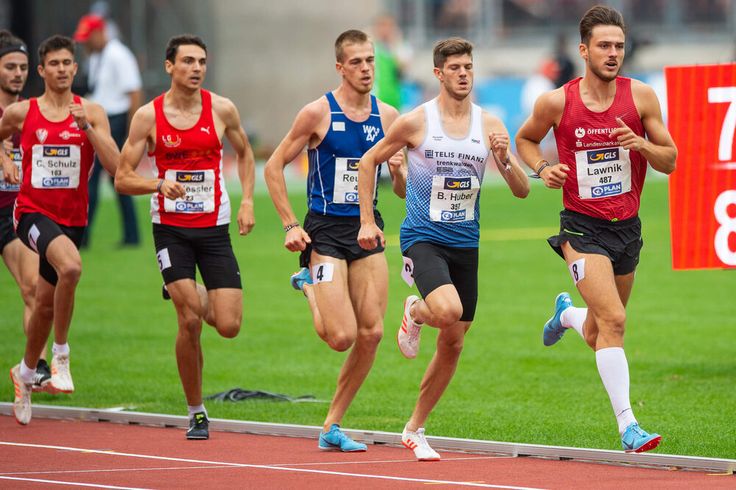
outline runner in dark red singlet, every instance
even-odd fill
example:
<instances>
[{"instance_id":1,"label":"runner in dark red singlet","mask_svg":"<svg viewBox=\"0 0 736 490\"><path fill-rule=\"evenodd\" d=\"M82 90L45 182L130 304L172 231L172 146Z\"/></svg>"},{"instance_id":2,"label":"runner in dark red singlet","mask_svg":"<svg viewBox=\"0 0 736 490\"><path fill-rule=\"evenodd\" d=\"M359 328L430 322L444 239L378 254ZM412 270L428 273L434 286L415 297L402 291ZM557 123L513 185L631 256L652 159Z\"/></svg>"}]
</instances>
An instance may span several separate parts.
<instances>
[{"instance_id":1,"label":"runner in dark red singlet","mask_svg":"<svg viewBox=\"0 0 736 490\"><path fill-rule=\"evenodd\" d=\"M569 293L560 293L555 300L555 312L543 328L543 344L549 346L559 341L569 327L577 331L595 352L597 368L614 410L624 451L642 453L658 446L662 436L648 433L639 427L630 405L628 364L623 347L627 303L633 286L634 274L643 242L638 211L648 163L655 171L669 174L676 169L677 148L663 123L659 103L652 88L639 81L618 76L624 58L625 26L621 13L611 8L599 5L589 9L580 21L580 54L585 63L585 75L539 98L532 114L519 131L516 140L518 153L550 189L562 188L564 209L561 213L560 232L548 240L553 249L564 258L587 308L573 308ZM553 165L542 158L539 142L553 127L561 163Z\"/></svg>"}]
</instances>

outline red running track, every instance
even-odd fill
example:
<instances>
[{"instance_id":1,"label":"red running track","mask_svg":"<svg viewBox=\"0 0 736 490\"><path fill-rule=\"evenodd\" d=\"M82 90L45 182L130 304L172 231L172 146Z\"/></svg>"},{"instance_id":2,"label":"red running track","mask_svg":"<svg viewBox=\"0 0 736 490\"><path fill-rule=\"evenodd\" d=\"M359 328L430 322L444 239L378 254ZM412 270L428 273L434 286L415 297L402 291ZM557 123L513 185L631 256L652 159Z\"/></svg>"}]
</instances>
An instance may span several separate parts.
<instances>
[{"instance_id":1,"label":"red running track","mask_svg":"<svg viewBox=\"0 0 736 490\"><path fill-rule=\"evenodd\" d=\"M12 417L0 416L0 488L47 488L63 486L117 488L296 488L304 489L385 488L435 488L450 487L574 489L578 488L619 489L624 488L711 489L736 487L736 478L732 475L710 475L705 473L649 469L579 462L441 452L442 461L418 463L408 449L371 444L365 453L339 453L318 451L316 440L239 434L213 431L209 441L186 441L182 429L148 427L108 423L35 419L27 426L19 426Z\"/></svg>"}]
</instances>

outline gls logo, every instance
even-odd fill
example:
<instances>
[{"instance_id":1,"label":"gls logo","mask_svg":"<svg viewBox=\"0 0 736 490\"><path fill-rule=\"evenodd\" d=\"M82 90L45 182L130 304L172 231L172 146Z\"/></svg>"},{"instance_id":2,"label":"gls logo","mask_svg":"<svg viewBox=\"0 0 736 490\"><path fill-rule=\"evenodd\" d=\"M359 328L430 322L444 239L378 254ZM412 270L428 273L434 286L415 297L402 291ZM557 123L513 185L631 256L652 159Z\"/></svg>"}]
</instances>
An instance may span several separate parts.
<instances>
[{"instance_id":1,"label":"gls logo","mask_svg":"<svg viewBox=\"0 0 736 490\"><path fill-rule=\"evenodd\" d=\"M359 168L359 159L347 159L346 168L347 171L357 172Z\"/></svg>"},{"instance_id":2,"label":"gls logo","mask_svg":"<svg viewBox=\"0 0 736 490\"><path fill-rule=\"evenodd\" d=\"M200 183L204 182L205 178L204 172L177 172L176 177L176 181L182 183Z\"/></svg>"},{"instance_id":3,"label":"gls logo","mask_svg":"<svg viewBox=\"0 0 736 490\"><path fill-rule=\"evenodd\" d=\"M48 157L70 157L70 148L67 146L43 146L43 156Z\"/></svg>"},{"instance_id":4,"label":"gls logo","mask_svg":"<svg viewBox=\"0 0 736 490\"><path fill-rule=\"evenodd\" d=\"M466 190L471 188L471 177L466 177L464 178L446 178L444 184L444 189L453 190Z\"/></svg>"},{"instance_id":5,"label":"gls logo","mask_svg":"<svg viewBox=\"0 0 736 490\"><path fill-rule=\"evenodd\" d=\"M619 160L619 148L611 148L613 149L608 149L592 150L587 152L587 158L588 164L597 164L609 162Z\"/></svg>"},{"instance_id":6,"label":"gls logo","mask_svg":"<svg viewBox=\"0 0 736 490\"><path fill-rule=\"evenodd\" d=\"M375 127L370 125L363 125L363 129L364 133L366 136L366 141L371 142L373 142L380 132L380 128Z\"/></svg>"}]
</instances>

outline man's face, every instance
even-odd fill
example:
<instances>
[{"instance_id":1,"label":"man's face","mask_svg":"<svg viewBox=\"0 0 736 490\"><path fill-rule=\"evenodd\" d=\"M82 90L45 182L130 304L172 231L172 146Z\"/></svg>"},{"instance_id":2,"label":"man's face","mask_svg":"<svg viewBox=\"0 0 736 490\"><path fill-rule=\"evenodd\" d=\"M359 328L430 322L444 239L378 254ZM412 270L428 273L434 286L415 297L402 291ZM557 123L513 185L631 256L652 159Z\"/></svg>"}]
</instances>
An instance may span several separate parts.
<instances>
[{"instance_id":1,"label":"man's face","mask_svg":"<svg viewBox=\"0 0 736 490\"><path fill-rule=\"evenodd\" d=\"M435 75L450 96L456 99L461 100L467 97L471 92L473 85L473 60L471 55L467 54L462 54L458 55L452 55L447 58L442 68L434 68Z\"/></svg>"},{"instance_id":2,"label":"man's face","mask_svg":"<svg viewBox=\"0 0 736 490\"><path fill-rule=\"evenodd\" d=\"M609 82L615 79L619 74L623 61L625 53L625 36L623 31L619 26L599 25L593 28L588 45L584 44L580 44L580 53L591 73L603 81Z\"/></svg>"},{"instance_id":3,"label":"man's face","mask_svg":"<svg viewBox=\"0 0 736 490\"><path fill-rule=\"evenodd\" d=\"M46 54L42 64L38 66L38 73L44 80L47 88L56 91L62 91L71 88L74 77L77 71L77 64L74 60L73 54L68 49L61 49L59 50L50 52Z\"/></svg>"},{"instance_id":4,"label":"man's face","mask_svg":"<svg viewBox=\"0 0 736 490\"><path fill-rule=\"evenodd\" d=\"M207 59L205 50L196 45L182 45L178 47L174 63L167 60L165 66L167 73L171 76L173 84L192 90L199 89L203 83L205 78L207 65L206 64Z\"/></svg>"},{"instance_id":5,"label":"man's face","mask_svg":"<svg viewBox=\"0 0 736 490\"><path fill-rule=\"evenodd\" d=\"M96 29L91 32L87 40L84 44L86 49L90 52L94 53L102 51L105 46L107 42L106 35L104 29L100 28L101 29Z\"/></svg>"},{"instance_id":6,"label":"man's face","mask_svg":"<svg viewBox=\"0 0 736 490\"><path fill-rule=\"evenodd\" d=\"M28 62L28 58L26 54L21 52L12 52L5 55L0 58L0 90L6 93L16 96L20 94L27 80L29 67Z\"/></svg>"},{"instance_id":7,"label":"man's face","mask_svg":"<svg viewBox=\"0 0 736 490\"><path fill-rule=\"evenodd\" d=\"M358 92L362 94L367 94L372 90L374 79L374 50L371 42L355 44L348 44L343 46L343 61L335 63L337 70L342 76L344 81Z\"/></svg>"}]
</instances>

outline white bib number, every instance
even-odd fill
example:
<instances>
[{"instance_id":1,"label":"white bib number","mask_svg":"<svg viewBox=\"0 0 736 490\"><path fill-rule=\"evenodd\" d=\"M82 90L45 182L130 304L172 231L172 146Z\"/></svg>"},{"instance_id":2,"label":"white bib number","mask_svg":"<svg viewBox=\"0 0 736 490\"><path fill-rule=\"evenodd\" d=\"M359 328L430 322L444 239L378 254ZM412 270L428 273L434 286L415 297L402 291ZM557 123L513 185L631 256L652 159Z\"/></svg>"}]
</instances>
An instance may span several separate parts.
<instances>
[{"instance_id":1,"label":"white bib number","mask_svg":"<svg viewBox=\"0 0 736 490\"><path fill-rule=\"evenodd\" d=\"M480 187L479 179L475 176L455 177L433 175L430 205L430 220L437 222L460 222L475 220L475 206Z\"/></svg>"},{"instance_id":2,"label":"white bib number","mask_svg":"<svg viewBox=\"0 0 736 490\"><path fill-rule=\"evenodd\" d=\"M624 194L631 191L631 167L629 151L621 147L613 147L594 150L584 150L575 152L578 186L580 199L596 199Z\"/></svg>"},{"instance_id":3,"label":"white bib number","mask_svg":"<svg viewBox=\"0 0 736 490\"><path fill-rule=\"evenodd\" d=\"M11 184L6 181L3 171L0 165L0 191L5 192L18 192L20 189L20 184ZM19 171L19 181L22 182L22 155L20 149L14 149L10 151L10 156L13 162L17 167Z\"/></svg>"},{"instance_id":4,"label":"white bib number","mask_svg":"<svg viewBox=\"0 0 736 490\"><path fill-rule=\"evenodd\" d=\"M355 158L335 157L335 170L333 192L333 202L337 204L348 204L359 205L358 190L358 174L359 158Z\"/></svg>"},{"instance_id":5,"label":"white bib number","mask_svg":"<svg viewBox=\"0 0 736 490\"><path fill-rule=\"evenodd\" d=\"M75 189L79 187L81 168L81 154L79 145L43 145L37 144L32 147L31 183L33 188L46 189Z\"/></svg>"},{"instance_id":6,"label":"white bib number","mask_svg":"<svg viewBox=\"0 0 736 490\"><path fill-rule=\"evenodd\" d=\"M165 174L165 178L178 183L184 186L186 193L185 197L174 200L164 198L164 208L166 212L179 213L210 213L215 211L215 175L214 170L210 169L206 170L182 170L168 169Z\"/></svg>"}]
</instances>

